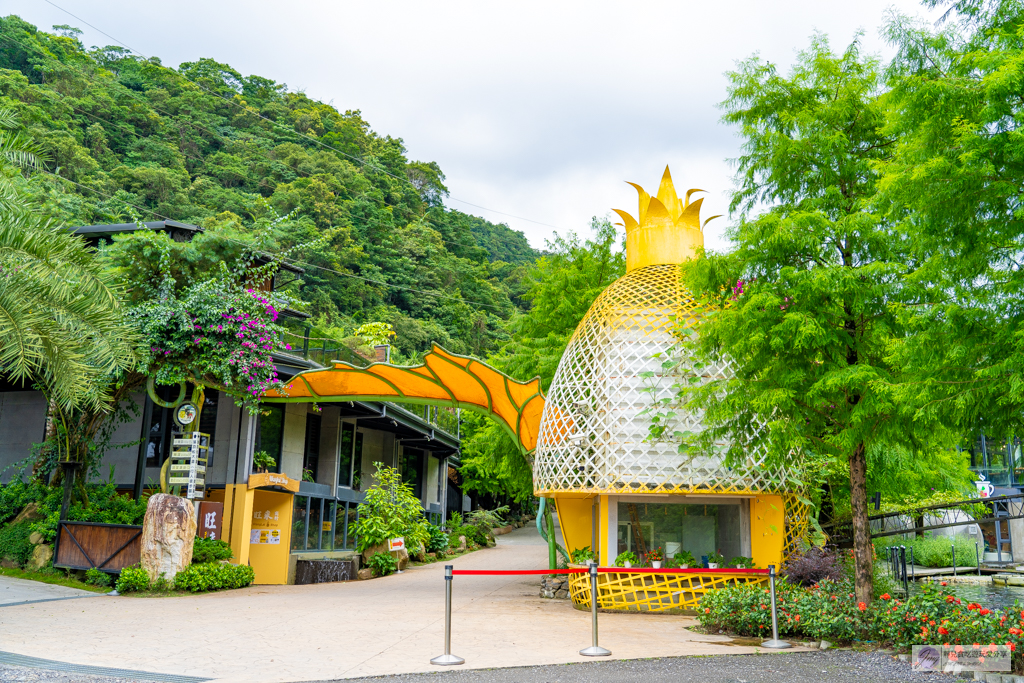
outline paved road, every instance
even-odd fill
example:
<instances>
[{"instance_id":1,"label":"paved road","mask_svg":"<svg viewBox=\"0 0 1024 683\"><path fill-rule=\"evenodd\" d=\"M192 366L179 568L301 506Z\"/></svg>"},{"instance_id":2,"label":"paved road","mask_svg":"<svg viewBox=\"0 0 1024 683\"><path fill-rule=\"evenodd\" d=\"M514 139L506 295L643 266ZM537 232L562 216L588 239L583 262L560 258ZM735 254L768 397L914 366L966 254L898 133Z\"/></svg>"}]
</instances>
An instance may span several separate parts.
<instances>
[{"instance_id":1,"label":"paved road","mask_svg":"<svg viewBox=\"0 0 1024 683\"><path fill-rule=\"evenodd\" d=\"M88 598L100 596L104 594L74 588L31 581L0 575L0 606L58 599L75 598Z\"/></svg>"},{"instance_id":2,"label":"paved road","mask_svg":"<svg viewBox=\"0 0 1024 683\"><path fill-rule=\"evenodd\" d=\"M587 683L594 681L613 681L617 683L822 683L889 683L893 681L906 681L912 683L937 683L934 675L914 674L908 665L891 656L843 651L740 656L716 656L631 660L494 669L447 670L428 673L353 679L344 679L344 683ZM127 683L134 679L90 676L52 671L0 665L0 682L27 681L38 683Z\"/></svg>"},{"instance_id":3,"label":"paved road","mask_svg":"<svg viewBox=\"0 0 1024 683\"><path fill-rule=\"evenodd\" d=\"M68 663L234 681L275 682L322 680L432 671L429 660L443 651L443 566L436 563L377 580L304 586L260 586L211 594L154 599L119 597L58 601L0 607L0 651ZM573 609L569 601L540 599L538 576L457 576L454 584L453 651L467 660L466 668L488 668L584 662L577 650L590 644L590 614ZM601 643L621 659L755 652L759 648L721 636L701 635L687 629L695 620L679 615L601 614ZM534 529L524 528L499 538L498 548L482 550L456 559L452 564L463 569L534 569L546 567L546 548Z\"/></svg>"}]
</instances>

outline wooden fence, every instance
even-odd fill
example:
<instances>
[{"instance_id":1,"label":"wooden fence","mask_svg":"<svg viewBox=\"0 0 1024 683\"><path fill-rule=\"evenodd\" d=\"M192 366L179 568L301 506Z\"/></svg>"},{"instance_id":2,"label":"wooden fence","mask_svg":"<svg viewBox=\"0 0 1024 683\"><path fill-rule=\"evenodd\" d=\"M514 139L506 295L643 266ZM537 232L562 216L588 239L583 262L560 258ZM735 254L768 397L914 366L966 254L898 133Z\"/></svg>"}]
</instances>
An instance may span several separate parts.
<instances>
[{"instance_id":1,"label":"wooden fence","mask_svg":"<svg viewBox=\"0 0 1024 683\"><path fill-rule=\"evenodd\" d=\"M71 569L87 569L94 568L113 573L140 561L142 526L60 521L59 525L53 566Z\"/></svg>"}]
</instances>

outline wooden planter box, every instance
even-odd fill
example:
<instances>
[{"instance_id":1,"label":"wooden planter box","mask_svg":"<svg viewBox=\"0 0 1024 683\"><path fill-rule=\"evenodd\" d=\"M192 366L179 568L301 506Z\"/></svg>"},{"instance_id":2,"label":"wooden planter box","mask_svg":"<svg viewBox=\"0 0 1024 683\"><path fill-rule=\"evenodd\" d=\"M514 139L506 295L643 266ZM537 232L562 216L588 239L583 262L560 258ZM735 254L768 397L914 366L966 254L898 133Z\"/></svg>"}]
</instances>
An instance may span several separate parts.
<instances>
[{"instance_id":1,"label":"wooden planter box","mask_svg":"<svg viewBox=\"0 0 1024 683\"><path fill-rule=\"evenodd\" d=\"M111 573L115 573L140 561L142 526L62 521L59 524L53 566L62 568L86 570L92 568Z\"/></svg>"}]
</instances>

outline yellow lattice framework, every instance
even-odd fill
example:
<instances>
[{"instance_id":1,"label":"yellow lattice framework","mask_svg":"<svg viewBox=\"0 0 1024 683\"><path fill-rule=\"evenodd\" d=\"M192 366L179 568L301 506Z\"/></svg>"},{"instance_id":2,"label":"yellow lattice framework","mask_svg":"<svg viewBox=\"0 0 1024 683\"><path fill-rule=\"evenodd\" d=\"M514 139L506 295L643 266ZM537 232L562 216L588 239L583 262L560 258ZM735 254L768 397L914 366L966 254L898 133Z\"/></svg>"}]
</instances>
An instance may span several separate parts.
<instances>
[{"instance_id":1,"label":"yellow lattice framework","mask_svg":"<svg viewBox=\"0 0 1024 683\"><path fill-rule=\"evenodd\" d=\"M763 448L748 452L745 462L726 467L720 454L680 453L676 439L650 440L651 416L643 413L658 399L673 396L679 383L689 381L684 372L664 370L662 362L679 341L679 327L693 328L700 322L701 306L680 282L680 265L648 265L627 273L600 294L574 333L559 364L544 407L536 454L534 484L537 495L571 492L631 494L640 493L706 493L745 495L786 492L787 476L785 467L768 464ZM703 431L703 413L679 408L666 433ZM704 382L732 377L732 370L728 359L701 369L697 380ZM720 443L722 453L728 444Z\"/></svg>"},{"instance_id":2,"label":"yellow lattice framework","mask_svg":"<svg viewBox=\"0 0 1024 683\"><path fill-rule=\"evenodd\" d=\"M597 583L598 607L604 609L657 612L675 609L686 610L696 610L703 595L709 591L734 586L767 583L768 577L764 574L730 573L708 570L699 572L677 573L639 573L617 572L599 573ZM591 596L590 579L587 573L569 574L570 597L575 605L589 608Z\"/></svg>"}]
</instances>

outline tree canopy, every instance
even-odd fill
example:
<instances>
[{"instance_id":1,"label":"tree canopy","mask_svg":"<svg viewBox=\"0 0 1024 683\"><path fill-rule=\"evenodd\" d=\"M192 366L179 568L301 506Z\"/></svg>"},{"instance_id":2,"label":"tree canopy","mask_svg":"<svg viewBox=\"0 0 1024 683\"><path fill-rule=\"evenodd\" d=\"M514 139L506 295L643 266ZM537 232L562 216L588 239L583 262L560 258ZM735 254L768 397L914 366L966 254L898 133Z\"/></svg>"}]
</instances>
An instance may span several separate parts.
<instances>
[{"instance_id":1,"label":"tree canopy","mask_svg":"<svg viewBox=\"0 0 1024 683\"><path fill-rule=\"evenodd\" d=\"M307 272L291 289L321 327L349 330L369 321L393 324L398 359L410 359L437 342L456 352L487 355L509 338L504 325L518 307L523 268L538 256L520 232L445 208L444 174L436 163L409 160L402 139L375 133L359 111L341 111L258 75L244 76L228 65L204 58L167 69L158 58L142 59L117 46L86 49L68 26L48 34L13 15L0 20L0 105L17 113L50 162L45 172L32 172L22 182L55 220L70 226L168 218L213 230L224 229L243 241L270 209L289 219L273 227L274 247L284 249L330 235L314 247L292 256Z\"/></svg>"}]
</instances>

